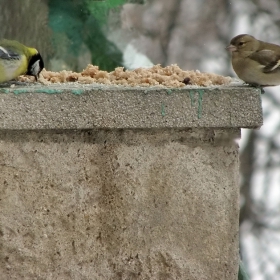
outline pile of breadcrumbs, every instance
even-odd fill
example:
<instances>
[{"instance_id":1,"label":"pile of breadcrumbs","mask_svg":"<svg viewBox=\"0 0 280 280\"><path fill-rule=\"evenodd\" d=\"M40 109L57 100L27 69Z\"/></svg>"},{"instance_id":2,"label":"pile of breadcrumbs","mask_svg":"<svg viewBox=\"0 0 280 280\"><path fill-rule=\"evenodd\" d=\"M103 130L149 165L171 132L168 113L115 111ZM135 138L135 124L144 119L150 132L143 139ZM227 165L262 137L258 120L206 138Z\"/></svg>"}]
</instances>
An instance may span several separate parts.
<instances>
[{"instance_id":1,"label":"pile of breadcrumbs","mask_svg":"<svg viewBox=\"0 0 280 280\"><path fill-rule=\"evenodd\" d=\"M153 86L176 87L183 87L187 85L207 86L229 84L232 78L210 73L202 73L197 70L195 71L184 71L176 65L172 65L165 67L161 67L160 65L156 65L150 68L140 68L133 70L126 70L122 67L118 67L114 71L110 72L99 70L99 66L89 65L80 73L65 70L58 72L52 72L44 69L40 74L39 82L43 84L59 83L76 82L84 84L98 83L110 85L137 86ZM34 77L26 76L20 76L18 80L25 82L30 82L34 81Z\"/></svg>"}]
</instances>

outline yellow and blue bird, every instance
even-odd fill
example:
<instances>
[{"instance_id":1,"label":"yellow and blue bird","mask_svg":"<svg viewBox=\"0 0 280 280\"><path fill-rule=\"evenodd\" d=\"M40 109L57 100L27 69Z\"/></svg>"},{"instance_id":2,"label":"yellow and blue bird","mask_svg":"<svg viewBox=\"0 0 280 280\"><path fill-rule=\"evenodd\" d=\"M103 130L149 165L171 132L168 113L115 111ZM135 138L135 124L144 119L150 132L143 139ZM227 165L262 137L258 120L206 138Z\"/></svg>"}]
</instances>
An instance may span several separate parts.
<instances>
[{"instance_id":1,"label":"yellow and blue bird","mask_svg":"<svg viewBox=\"0 0 280 280\"><path fill-rule=\"evenodd\" d=\"M16 41L3 39L4 40L0 40L0 83L7 82L14 79L19 76L24 74L34 76L37 81L40 73L44 67L44 63L42 58L39 52L34 48L28 47Z\"/></svg>"}]
</instances>

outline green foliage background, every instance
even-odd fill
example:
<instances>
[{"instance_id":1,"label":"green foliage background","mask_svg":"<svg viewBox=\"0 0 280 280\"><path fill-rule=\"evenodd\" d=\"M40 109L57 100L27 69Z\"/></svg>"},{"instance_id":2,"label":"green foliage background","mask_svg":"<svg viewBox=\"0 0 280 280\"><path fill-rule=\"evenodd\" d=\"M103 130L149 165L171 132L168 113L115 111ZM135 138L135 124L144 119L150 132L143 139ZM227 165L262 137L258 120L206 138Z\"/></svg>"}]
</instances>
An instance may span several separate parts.
<instances>
[{"instance_id":1,"label":"green foliage background","mask_svg":"<svg viewBox=\"0 0 280 280\"><path fill-rule=\"evenodd\" d=\"M116 67L122 65L122 54L112 42L108 41L104 33L107 23L109 11L114 8L119 7L127 1L123 0L110 0L104 1L82 0L78 1L74 0L67 1L67 5L65 5L65 0L49 0L49 25L52 31L52 40L54 55L67 62L70 66L72 70L82 70L77 68L77 57L82 54L80 52L84 44L90 51L92 59L88 62L98 66L104 70L111 71Z\"/></svg>"}]
</instances>

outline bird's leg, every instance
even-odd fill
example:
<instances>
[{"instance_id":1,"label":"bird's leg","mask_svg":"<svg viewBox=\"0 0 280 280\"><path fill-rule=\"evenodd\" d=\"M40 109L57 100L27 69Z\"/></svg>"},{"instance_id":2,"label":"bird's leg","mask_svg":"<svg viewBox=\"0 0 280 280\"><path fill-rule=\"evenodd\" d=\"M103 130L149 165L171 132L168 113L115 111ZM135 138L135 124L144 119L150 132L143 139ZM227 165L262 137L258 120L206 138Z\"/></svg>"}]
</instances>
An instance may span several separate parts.
<instances>
[{"instance_id":1,"label":"bird's leg","mask_svg":"<svg viewBox=\"0 0 280 280\"><path fill-rule=\"evenodd\" d=\"M265 92L264 88L262 88L264 87L258 84L251 84L247 83L249 86L260 89L261 93L262 94L266 93Z\"/></svg>"}]
</instances>

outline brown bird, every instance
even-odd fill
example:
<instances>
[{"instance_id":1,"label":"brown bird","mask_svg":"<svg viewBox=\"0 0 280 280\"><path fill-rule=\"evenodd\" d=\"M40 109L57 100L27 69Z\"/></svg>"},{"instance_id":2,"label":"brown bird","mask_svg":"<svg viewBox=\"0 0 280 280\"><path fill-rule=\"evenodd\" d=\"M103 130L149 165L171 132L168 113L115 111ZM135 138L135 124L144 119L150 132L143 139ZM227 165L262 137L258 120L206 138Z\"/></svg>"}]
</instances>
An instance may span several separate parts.
<instances>
[{"instance_id":1,"label":"brown bird","mask_svg":"<svg viewBox=\"0 0 280 280\"><path fill-rule=\"evenodd\" d=\"M230 42L230 45L226 49L230 51L232 55L232 65L234 70L239 78L250 85L263 87L266 86L275 86L280 85L280 46L262 41L258 40L252 36L247 34L242 34L233 38Z\"/></svg>"}]
</instances>

